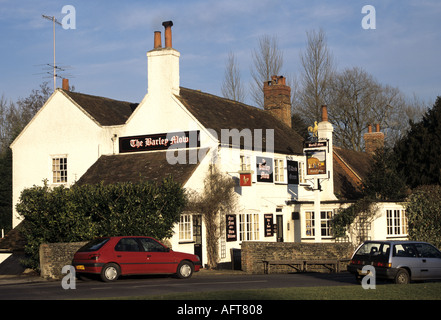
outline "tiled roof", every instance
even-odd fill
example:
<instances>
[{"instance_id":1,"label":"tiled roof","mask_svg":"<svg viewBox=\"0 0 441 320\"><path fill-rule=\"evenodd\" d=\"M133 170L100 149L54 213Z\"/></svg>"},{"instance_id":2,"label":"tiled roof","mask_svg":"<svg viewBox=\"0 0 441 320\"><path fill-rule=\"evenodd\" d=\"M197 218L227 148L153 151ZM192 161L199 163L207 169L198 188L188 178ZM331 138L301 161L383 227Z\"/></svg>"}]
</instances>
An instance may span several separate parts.
<instances>
[{"instance_id":1,"label":"tiled roof","mask_svg":"<svg viewBox=\"0 0 441 320\"><path fill-rule=\"evenodd\" d=\"M368 153L339 148L334 146L333 164L334 174L334 193L341 199L358 199L361 195L361 188L362 180L365 178L369 171L372 158Z\"/></svg>"},{"instance_id":2,"label":"tiled roof","mask_svg":"<svg viewBox=\"0 0 441 320\"><path fill-rule=\"evenodd\" d=\"M80 185L101 183L108 184L123 182L130 182L135 183L141 181L161 182L165 178L171 175L175 181L183 185L190 178L202 159L196 159L199 161L190 161L189 156L193 156L187 149L186 154L187 164L170 164L167 160L166 151L154 152L148 152L132 153L113 155L102 155L76 183ZM205 155L204 149L197 150L198 155Z\"/></svg>"},{"instance_id":3,"label":"tiled roof","mask_svg":"<svg viewBox=\"0 0 441 320\"><path fill-rule=\"evenodd\" d=\"M266 129L274 129L274 150L276 153L291 154L303 154L303 143L304 139L294 130L283 123L264 110L235 101L223 98L202 92L181 87L179 96L176 96L192 114L199 121L207 128L215 130L220 140L221 138L221 129L238 129L239 132L245 129L250 129L253 134L255 129L262 129L262 134L265 139ZM266 142L262 141L262 149L265 150Z\"/></svg>"},{"instance_id":4,"label":"tiled roof","mask_svg":"<svg viewBox=\"0 0 441 320\"><path fill-rule=\"evenodd\" d=\"M120 101L107 98L80 93L59 89L67 95L73 100L101 125L104 126L120 125L124 124L138 105L137 103L132 103L124 101Z\"/></svg>"}]
</instances>

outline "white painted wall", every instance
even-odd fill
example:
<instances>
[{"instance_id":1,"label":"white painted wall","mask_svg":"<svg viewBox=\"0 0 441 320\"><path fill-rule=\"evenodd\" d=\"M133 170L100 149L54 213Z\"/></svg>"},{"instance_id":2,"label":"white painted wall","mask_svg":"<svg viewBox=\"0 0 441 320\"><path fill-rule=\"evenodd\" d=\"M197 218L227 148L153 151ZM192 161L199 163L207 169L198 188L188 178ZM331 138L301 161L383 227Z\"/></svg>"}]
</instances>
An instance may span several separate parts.
<instances>
[{"instance_id":1,"label":"white painted wall","mask_svg":"<svg viewBox=\"0 0 441 320\"><path fill-rule=\"evenodd\" d=\"M67 156L68 186L80 178L93 163L103 154L110 154L113 150L113 144L111 138L114 131L118 131L118 128L108 128L104 129L100 126L81 110L61 91L57 90L17 138L11 146L13 154L13 202L14 206L13 219L13 228L21 221L15 210L15 205L18 201L22 190L37 185L43 185L43 180L48 180L49 186L56 186L52 180L52 156Z\"/></svg>"}]
</instances>

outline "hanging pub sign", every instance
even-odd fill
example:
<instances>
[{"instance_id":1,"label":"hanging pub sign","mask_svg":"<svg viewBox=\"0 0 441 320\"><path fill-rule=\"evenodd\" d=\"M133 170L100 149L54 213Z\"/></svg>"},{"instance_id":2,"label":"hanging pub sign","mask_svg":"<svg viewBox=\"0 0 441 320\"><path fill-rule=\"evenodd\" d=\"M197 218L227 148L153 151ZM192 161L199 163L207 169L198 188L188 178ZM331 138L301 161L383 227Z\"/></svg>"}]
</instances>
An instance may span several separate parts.
<instances>
[{"instance_id":1,"label":"hanging pub sign","mask_svg":"<svg viewBox=\"0 0 441 320\"><path fill-rule=\"evenodd\" d=\"M264 214L264 220L265 228L264 233L265 231L265 237L272 237L274 234L274 227L273 218L273 214Z\"/></svg>"},{"instance_id":2,"label":"hanging pub sign","mask_svg":"<svg viewBox=\"0 0 441 320\"><path fill-rule=\"evenodd\" d=\"M298 161L288 160L287 161L287 170L288 184L299 184L299 170Z\"/></svg>"},{"instance_id":3,"label":"hanging pub sign","mask_svg":"<svg viewBox=\"0 0 441 320\"><path fill-rule=\"evenodd\" d=\"M165 150L172 146L175 149L179 148L200 147L199 134L199 130L197 131L188 131L168 133L163 133L147 135L133 136L119 138L119 153L135 152L146 151Z\"/></svg>"},{"instance_id":4,"label":"hanging pub sign","mask_svg":"<svg viewBox=\"0 0 441 320\"><path fill-rule=\"evenodd\" d=\"M304 143L304 152L306 156L307 163L306 164L306 175L312 177L320 178L323 177L327 177L327 172L326 161L328 149L328 141L326 140L310 141Z\"/></svg>"},{"instance_id":5,"label":"hanging pub sign","mask_svg":"<svg viewBox=\"0 0 441 320\"><path fill-rule=\"evenodd\" d=\"M245 171L239 171L240 177L240 186L242 187L247 186L251 186L252 184L252 174L253 172L249 170Z\"/></svg>"},{"instance_id":6,"label":"hanging pub sign","mask_svg":"<svg viewBox=\"0 0 441 320\"><path fill-rule=\"evenodd\" d=\"M226 215L226 241L228 242L233 241L237 241L236 215Z\"/></svg>"},{"instance_id":7,"label":"hanging pub sign","mask_svg":"<svg viewBox=\"0 0 441 320\"><path fill-rule=\"evenodd\" d=\"M272 158L264 157L256 157L257 180L259 182L273 182L273 160Z\"/></svg>"},{"instance_id":8,"label":"hanging pub sign","mask_svg":"<svg viewBox=\"0 0 441 320\"><path fill-rule=\"evenodd\" d=\"M305 150L305 152L307 160L307 175L314 176L327 175L326 168L326 150Z\"/></svg>"},{"instance_id":9,"label":"hanging pub sign","mask_svg":"<svg viewBox=\"0 0 441 320\"><path fill-rule=\"evenodd\" d=\"M305 149L314 148L327 147L327 141L307 141L305 142L304 143L304 147Z\"/></svg>"}]
</instances>

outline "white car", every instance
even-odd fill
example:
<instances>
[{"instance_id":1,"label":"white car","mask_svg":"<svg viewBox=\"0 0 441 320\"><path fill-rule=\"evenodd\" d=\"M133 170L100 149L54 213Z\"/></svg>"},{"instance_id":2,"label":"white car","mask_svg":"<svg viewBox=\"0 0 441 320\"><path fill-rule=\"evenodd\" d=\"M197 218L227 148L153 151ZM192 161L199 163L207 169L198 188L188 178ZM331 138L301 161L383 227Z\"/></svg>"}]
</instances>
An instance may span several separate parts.
<instances>
[{"instance_id":1,"label":"white car","mask_svg":"<svg viewBox=\"0 0 441 320\"><path fill-rule=\"evenodd\" d=\"M366 241L357 248L347 268L349 272L354 274L359 282L365 274L362 269L365 265L372 265L375 269L375 276L380 279L390 279L399 284L406 284L413 280L441 279L441 253L437 248L430 244L425 242L411 241Z\"/></svg>"}]
</instances>

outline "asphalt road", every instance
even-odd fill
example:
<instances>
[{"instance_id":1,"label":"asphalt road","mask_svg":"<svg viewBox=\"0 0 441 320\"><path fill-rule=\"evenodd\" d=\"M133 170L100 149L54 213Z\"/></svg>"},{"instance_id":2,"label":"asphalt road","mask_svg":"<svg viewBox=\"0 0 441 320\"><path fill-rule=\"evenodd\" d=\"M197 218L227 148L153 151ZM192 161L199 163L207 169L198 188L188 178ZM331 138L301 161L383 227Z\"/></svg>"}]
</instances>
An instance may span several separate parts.
<instances>
[{"instance_id":1,"label":"asphalt road","mask_svg":"<svg viewBox=\"0 0 441 320\"><path fill-rule=\"evenodd\" d=\"M22 283L6 283L0 284L0 300L59 300L141 296L156 295L171 293L203 291L214 291L248 289L257 289L291 287L324 286L357 285L353 276L348 273L327 274L311 273L278 274L262 275L232 274L201 274L196 274L190 279L183 280L167 276L152 276L126 277L111 283L105 283L98 280L77 280L75 283L76 289L63 289L61 281L42 281Z\"/></svg>"}]
</instances>

